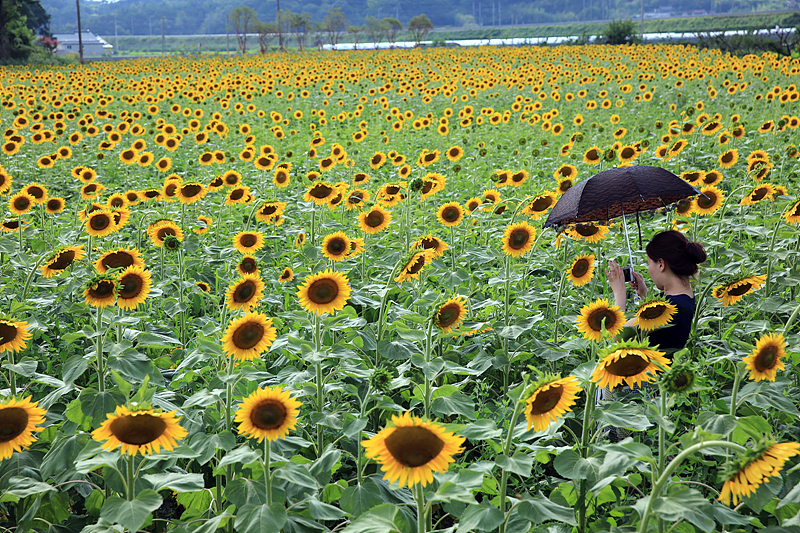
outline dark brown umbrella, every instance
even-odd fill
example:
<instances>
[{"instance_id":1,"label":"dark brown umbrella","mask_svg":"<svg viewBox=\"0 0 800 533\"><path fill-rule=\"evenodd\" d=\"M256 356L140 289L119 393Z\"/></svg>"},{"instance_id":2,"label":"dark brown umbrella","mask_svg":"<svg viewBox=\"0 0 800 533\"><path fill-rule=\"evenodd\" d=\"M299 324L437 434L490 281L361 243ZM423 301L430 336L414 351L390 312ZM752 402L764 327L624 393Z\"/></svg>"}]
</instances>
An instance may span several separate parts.
<instances>
[{"instance_id":1,"label":"dark brown umbrella","mask_svg":"<svg viewBox=\"0 0 800 533\"><path fill-rule=\"evenodd\" d=\"M676 175L660 167L642 166L615 167L599 173L577 184L565 192L553 208L544 226L548 227L587 222L607 221L620 216L658 209L687 198L700 194L698 190Z\"/></svg>"}]
</instances>

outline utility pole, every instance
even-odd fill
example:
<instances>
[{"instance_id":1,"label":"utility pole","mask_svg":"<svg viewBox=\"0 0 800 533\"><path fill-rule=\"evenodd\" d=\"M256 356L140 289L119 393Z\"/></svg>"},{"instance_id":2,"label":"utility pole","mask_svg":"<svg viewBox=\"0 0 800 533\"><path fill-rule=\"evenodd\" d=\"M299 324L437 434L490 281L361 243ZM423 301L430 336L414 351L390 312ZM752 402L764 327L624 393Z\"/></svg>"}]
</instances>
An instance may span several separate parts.
<instances>
[{"instance_id":1,"label":"utility pole","mask_svg":"<svg viewBox=\"0 0 800 533\"><path fill-rule=\"evenodd\" d=\"M79 49L79 59L81 66L84 62L83 54L84 52L82 41L82 31L81 24L80 7L80 3L79 5L80 0L76 0L77 16L78 31Z\"/></svg>"},{"instance_id":2,"label":"utility pole","mask_svg":"<svg viewBox=\"0 0 800 533\"><path fill-rule=\"evenodd\" d=\"M115 16L114 20L115 26L115 42L116 54L119 55L119 50L118 33L117 20Z\"/></svg>"},{"instance_id":3,"label":"utility pole","mask_svg":"<svg viewBox=\"0 0 800 533\"><path fill-rule=\"evenodd\" d=\"M284 51L283 39L282 30L281 20L280 7L280 0L277 0L277 5L276 20L278 33L279 43L279 50Z\"/></svg>"},{"instance_id":4,"label":"utility pole","mask_svg":"<svg viewBox=\"0 0 800 533\"><path fill-rule=\"evenodd\" d=\"M165 18L162 14L161 20L161 24L162 42L162 57L166 56L165 55L165 37L164 24Z\"/></svg>"},{"instance_id":5,"label":"utility pole","mask_svg":"<svg viewBox=\"0 0 800 533\"><path fill-rule=\"evenodd\" d=\"M641 10L640 31L640 38L643 43L644 39L644 0L640 0L641 2Z\"/></svg>"}]
</instances>

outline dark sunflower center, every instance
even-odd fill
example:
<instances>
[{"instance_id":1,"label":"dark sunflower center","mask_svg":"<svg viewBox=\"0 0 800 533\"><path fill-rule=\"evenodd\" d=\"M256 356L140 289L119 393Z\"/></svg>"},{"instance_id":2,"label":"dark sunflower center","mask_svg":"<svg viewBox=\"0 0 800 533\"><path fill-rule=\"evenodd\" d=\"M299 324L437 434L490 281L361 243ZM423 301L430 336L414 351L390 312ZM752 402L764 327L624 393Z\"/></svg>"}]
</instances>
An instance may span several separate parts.
<instances>
[{"instance_id":1,"label":"dark sunflower center","mask_svg":"<svg viewBox=\"0 0 800 533\"><path fill-rule=\"evenodd\" d=\"M429 238L425 238L421 240L421 245L423 249L425 249L438 250L439 246L439 241L435 239Z\"/></svg>"},{"instance_id":2,"label":"dark sunflower center","mask_svg":"<svg viewBox=\"0 0 800 533\"><path fill-rule=\"evenodd\" d=\"M3 223L3 227L8 229L11 230L17 230L20 226L20 222L18 221L4 221Z\"/></svg>"},{"instance_id":3,"label":"dark sunflower center","mask_svg":"<svg viewBox=\"0 0 800 533\"><path fill-rule=\"evenodd\" d=\"M664 304L650 304L640 313L640 317L648 320L652 320L656 319L660 317L666 312L667 308Z\"/></svg>"},{"instance_id":4,"label":"dark sunflower center","mask_svg":"<svg viewBox=\"0 0 800 533\"><path fill-rule=\"evenodd\" d=\"M592 312L588 318L588 325L595 331L602 331L603 318L605 320L605 325L606 329L610 329L614 327L617 321L617 315L607 308L601 308Z\"/></svg>"},{"instance_id":5,"label":"dark sunflower center","mask_svg":"<svg viewBox=\"0 0 800 533\"><path fill-rule=\"evenodd\" d=\"M382 212L378 211L371 211L367 216L365 221L368 227L374 228L378 227L383 224L385 218Z\"/></svg>"},{"instance_id":6,"label":"dark sunflower center","mask_svg":"<svg viewBox=\"0 0 800 533\"><path fill-rule=\"evenodd\" d=\"M163 227L158 229L156 233L157 238L162 241L163 241L166 236L171 235L175 235L175 231L174 228L168 227Z\"/></svg>"},{"instance_id":7,"label":"dark sunflower center","mask_svg":"<svg viewBox=\"0 0 800 533\"><path fill-rule=\"evenodd\" d=\"M240 237L240 245L249 248L255 246L258 240L256 236L252 234L245 234Z\"/></svg>"},{"instance_id":8,"label":"dark sunflower center","mask_svg":"<svg viewBox=\"0 0 800 533\"><path fill-rule=\"evenodd\" d=\"M509 237L509 247L516 250L524 248L530 239L530 235L527 229L521 228L512 231Z\"/></svg>"},{"instance_id":9,"label":"dark sunflower center","mask_svg":"<svg viewBox=\"0 0 800 533\"><path fill-rule=\"evenodd\" d=\"M682 214L688 212L691 208L691 201L682 201L678 203L676 210L679 214Z\"/></svg>"},{"instance_id":10,"label":"dark sunflower center","mask_svg":"<svg viewBox=\"0 0 800 533\"><path fill-rule=\"evenodd\" d=\"M143 287L143 282L144 280L137 275L133 274L129 274L120 280L120 284L121 286L119 296L124 299L129 299L137 296L141 291Z\"/></svg>"},{"instance_id":11,"label":"dark sunflower center","mask_svg":"<svg viewBox=\"0 0 800 533\"><path fill-rule=\"evenodd\" d=\"M14 200L14 206L16 210L22 210L26 209L30 206L30 202L31 203L29 199L25 197L19 197Z\"/></svg>"},{"instance_id":12,"label":"dark sunflower center","mask_svg":"<svg viewBox=\"0 0 800 533\"><path fill-rule=\"evenodd\" d=\"M768 191L769 190L765 187L761 187L757 189L751 194L751 200L754 201L758 201L762 199L767 195Z\"/></svg>"},{"instance_id":13,"label":"dark sunflower center","mask_svg":"<svg viewBox=\"0 0 800 533\"><path fill-rule=\"evenodd\" d=\"M198 184L189 184L182 187L182 192L184 196L191 198L200 194L203 188Z\"/></svg>"},{"instance_id":14,"label":"dark sunflower center","mask_svg":"<svg viewBox=\"0 0 800 533\"><path fill-rule=\"evenodd\" d=\"M0 345L4 345L12 341L16 338L18 330L16 326L11 325L4 322L0 322Z\"/></svg>"},{"instance_id":15,"label":"dark sunflower center","mask_svg":"<svg viewBox=\"0 0 800 533\"><path fill-rule=\"evenodd\" d=\"M174 196L176 193L178 187L176 183L170 183L165 187L164 192L167 196Z\"/></svg>"},{"instance_id":16,"label":"dark sunflower center","mask_svg":"<svg viewBox=\"0 0 800 533\"><path fill-rule=\"evenodd\" d=\"M367 178L367 174L363 173L357 173L354 178L354 183L359 183L366 180Z\"/></svg>"},{"instance_id":17,"label":"dark sunflower center","mask_svg":"<svg viewBox=\"0 0 800 533\"><path fill-rule=\"evenodd\" d=\"M444 209L442 213L442 218L447 222L452 223L458 220L460 214L458 209L454 207L449 207Z\"/></svg>"},{"instance_id":18,"label":"dark sunflower center","mask_svg":"<svg viewBox=\"0 0 800 533\"><path fill-rule=\"evenodd\" d=\"M67 250L60 253L56 259L47 266L52 270L61 270L65 269L72 264L75 257L75 250Z\"/></svg>"},{"instance_id":19,"label":"dark sunflower center","mask_svg":"<svg viewBox=\"0 0 800 533\"><path fill-rule=\"evenodd\" d=\"M518 172L514 174L513 173L512 178L511 178L513 182L518 183L522 182L524 180L525 176L522 172Z\"/></svg>"},{"instance_id":20,"label":"dark sunflower center","mask_svg":"<svg viewBox=\"0 0 800 533\"><path fill-rule=\"evenodd\" d=\"M97 283L97 285L90 290L93 297L98 298L105 298L109 296L113 295L115 288L115 284L110 281L104 280Z\"/></svg>"},{"instance_id":21,"label":"dark sunflower center","mask_svg":"<svg viewBox=\"0 0 800 533\"><path fill-rule=\"evenodd\" d=\"M251 273L257 271L257 264L255 260L251 258L246 258L241 261L240 266L241 270L247 273Z\"/></svg>"},{"instance_id":22,"label":"dark sunflower center","mask_svg":"<svg viewBox=\"0 0 800 533\"><path fill-rule=\"evenodd\" d=\"M403 466L412 468L422 466L437 457L444 447L444 442L428 429L421 427L398 427L385 440L386 447L394 459Z\"/></svg>"},{"instance_id":23,"label":"dark sunflower center","mask_svg":"<svg viewBox=\"0 0 800 533\"><path fill-rule=\"evenodd\" d=\"M160 193L160 191L153 189L144 192L144 196L149 199L157 198Z\"/></svg>"},{"instance_id":24,"label":"dark sunflower center","mask_svg":"<svg viewBox=\"0 0 800 533\"><path fill-rule=\"evenodd\" d=\"M141 446L155 441L161 437L167 428L167 424L161 418L147 414L140 415L128 415L117 418L109 425L110 432L120 441L125 444Z\"/></svg>"},{"instance_id":25,"label":"dark sunflower center","mask_svg":"<svg viewBox=\"0 0 800 533\"><path fill-rule=\"evenodd\" d=\"M406 272L409 274L415 274L421 271L425 265L426 261L424 256L419 256L416 260L409 264L406 268Z\"/></svg>"},{"instance_id":26,"label":"dark sunflower center","mask_svg":"<svg viewBox=\"0 0 800 533\"><path fill-rule=\"evenodd\" d=\"M384 190L386 194L391 195L395 195L399 193L401 189L397 186L391 185L393 186L387 186Z\"/></svg>"},{"instance_id":27,"label":"dark sunflower center","mask_svg":"<svg viewBox=\"0 0 800 533\"><path fill-rule=\"evenodd\" d=\"M450 303L440 308L437 317L437 326L441 328L446 328L453 324L457 321L460 314L460 306L454 303Z\"/></svg>"},{"instance_id":28,"label":"dark sunflower center","mask_svg":"<svg viewBox=\"0 0 800 533\"><path fill-rule=\"evenodd\" d=\"M250 349L257 345L262 339L264 335L264 328L260 323L248 322L238 328L233 335L232 340L235 346L240 349Z\"/></svg>"},{"instance_id":29,"label":"dark sunflower center","mask_svg":"<svg viewBox=\"0 0 800 533\"><path fill-rule=\"evenodd\" d=\"M241 199L244 195L244 190L242 189L236 189L231 192L230 197L233 200L237 200Z\"/></svg>"},{"instance_id":30,"label":"dark sunflower center","mask_svg":"<svg viewBox=\"0 0 800 533\"><path fill-rule=\"evenodd\" d=\"M342 201L343 197L343 195L341 193L329 201L330 205L333 206L337 205Z\"/></svg>"},{"instance_id":31,"label":"dark sunflower center","mask_svg":"<svg viewBox=\"0 0 800 533\"><path fill-rule=\"evenodd\" d=\"M23 433L27 427L29 419L29 415L25 409L17 407L8 407L0 410L0 443L5 443L13 440Z\"/></svg>"},{"instance_id":32,"label":"dark sunflower center","mask_svg":"<svg viewBox=\"0 0 800 533\"><path fill-rule=\"evenodd\" d=\"M577 278L581 278L588 272L589 268L589 264L588 260L584 259L579 259L581 260L577 261L572 270L572 275Z\"/></svg>"},{"instance_id":33,"label":"dark sunflower center","mask_svg":"<svg viewBox=\"0 0 800 533\"><path fill-rule=\"evenodd\" d=\"M598 151L596 150L591 150L586 154L586 158L590 160L596 160L600 159L600 155Z\"/></svg>"},{"instance_id":34,"label":"dark sunflower center","mask_svg":"<svg viewBox=\"0 0 800 533\"><path fill-rule=\"evenodd\" d=\"M279 183L283 183L288 180L288 175L284 172L278 172L275 177L276 181Z\"/></svg>"},{"instance_id":35,"label":"dark sunflower center","mask_svg":"<svg viewBox=\"0 0 800 533\"><path fill-rule=\"evenodd\" d=\"M621 151L620 155L623 159L627 159L632 158L635 154L635 150L631 149L633 148L626 147Z\"/></svg>"},{"instance_id":36,"label":"dark sunflower center","mask_svg":"<svg viewBox=\"0 0 800 533\"><path fill-rule=\"evenodd\" d=\"M277 207L272 205L269 205L265 206L261 209L260 214L265 216L269 216L273 214L277 211Z\"/></svg>"},{"instance_id":37,"label":"dark sunflower center","mask_svg":"<svg viewBox=\"0 0 800 533\"><path fill-rule=\"evenodd\" d=\"M233 296L233 300L240 303L243 302L248 302L252 298L256 291L256 285L254 281L250 280L246 280L246 281L238 285L235 290Z\"/></svg>"},{"instance_id":38,"label":"dark sunflower center","mask_svg":"<svg viewBox=\"0 0 800 533\"><path fill-rule=\"evenodd\" d=\"M589 225L579 225L575 227L575 231L580 235L584 237L589 237L594 235L598 233L599 229L597 226Z\"/></svg>"},{"instance_id":39,"label":"dark sunflower center","mask_svg":"<svg viewBox=\"0 0 800 533\"><path fill-rule=\"evenodd\" d=\"M99 216L92 217L90 221L90 226L93 230L98 231L106 229L111 223L111 218L107 215L97 215Z\"/></svg>"},{"instance_id":40,"label":"dark sunflower center","mask_svg":"<svg viewBox=\"0 0 800 533\"><path fill-rule=\"evenodd\" d=\"M308 290L308 297L314 304L327 304L333 301L337 298L339 291L339 287L335 280L325 278L327 279L320 279L311 284Z\"/></svg>"},{"instance_id":41,"label":"dark sunflower center","mask_svg":"<svg viewBox=\"0 0 800 533\"><path fill-rule=\"evenodd\" d=\"M348 244L343 238L339 237L335 237L327 243L327 250L330 255L338 256L344 253L349 250Z\"/></svg>"},{"instance_id":42,"label":"dark sunflower center","mask_svg":"<svg viewBox=\"0 0 800 533\"><path fill-rule=\"evenodd\" d=\"M693 380L693 375L689 372L686 372L679 374L673 379L672 383L672 387L676 390L682 390L688 387L692 384Z\"/></svg>"},{"instance_id":43,"label":"dark sunflower center","mask_svg":"<svg viewBox=\"0 0 800 533\"><path fill-rule=\"evenodd\" d=\"M421 190L422 193L425 194L429 193L434 187L434 182L430 181L425 181Z\"/></svg>"},{"instance_id":44,"label":"dark sunflower center","mask_svg":"<svg viewBox=\"0 0 800 533\"><path fill-rule=\"evenodd\" d=\"M563 391L563 386L558 385L538 394L531 406L530 414L535 415L541 415L549 412L557 405L561 398Z\"/></svg>"},{"instance_id":45,"label":"dark sunflower center","mask_svg":"<svg viewBox=\"0 0 800 533\"><path fill-rule=\"evenodd\" d=\"M736 296L740 296L748 293L752 287L751 283L747 282L740 285L727 291L729 295Z\"/></svg>"},{"instance_id":46,"label":"dark sunflower center","mask_svg":"<svg viewBox=\"0 0 800 533\"><path fill-rule=\"evenodd\" d=\"M281 279L288 279L291 275L291 270L290 272L287 268L281 275Z\"/></svg>"},{"instance_id":47,"label":"dark sunflower center","mask_svg":"<svg viewBox=\"0 0 800 533\"><path fill-rule=\"evenodd\" d=\"M308 193L313 197L319 199L327 198L333 191L331 187L322 184L318 184Z\"/></svg>"},{"instance_id":48,"label":"dark sunflower center","mask_svg":"<svg viewBox=\"0 0 800 533\"><path fill-rule=\"evenodd\" d=\"M716 201L715 195L711 192L707 192L700 195L697 199L697 205L704 209L708 208L714 205Z\"/></svg>"},{"instance_id":49,"label":"dark sunflower center","mask_svg":"<svg viewBox=\"0 0 800 533\"><path fill-rule=\"evenodd\" d=\"M108 254L102 261L103 266L110 269L117 268L125 268L134 264L133 256L125 252L113 252L115 253Z\"/></svg>"},{"instance_id":50,"label":"dark sunflower center","mask_svg":"<svg viewBox=\"0 0 800 533\"><path fill-rule=\"evenodd\" d=\"M424 159L425 162L431 162L435 160L437 156L435 153L428 153L430 154L426 154L423 159Z\"/></svg>"},{"instance_id":51,"label":"dark sunflower center","mask_svg":"<svg viewBox=\"0 0 800 533\"><path fill-rule=\"evenodd\" d=\"M209 162L212 160L213 156L213 154L205 153L201 155L201 160L204 162Z\"/></svg>"},{"instance_id":52,"label":"dark sunflower center","mask_svg":"<svg viewBox=\"0 0 800 533\"><path fill-rule=\"evenodd\" d=\"M41 199L44 195L44 190L39 187L29 187L27 191L30 195L37 199Z\"/></svg>"},{"instance_id":53,"label":"dark sunflower center","mask_svg":"<svg viewBox=\"0 0 800 533\"><path fill-rule=\"evenodd\" d=\"M726 152L722 157L721 161L726 164L731 162L733 159L733 153L729 152Z\"/></svg>"},{"instance_id":54,"label":"dark sunflower center","mask_svg":"<svg viewBox=\"0 0 800 533\"><path fill-rule=\"evenodd\" d=\"M779 360L777 346L765 346L756 356L753 363L755 368L758 372L763 372L774 368Z\"/></svg>"},{"instance_id":55,"label":"dark sunflower center","mask_svg":"<svg viewBox=\"0 0 800 533\"><path fill-rule=\"evenodd\" d=\"M630 377L642 373L650 364L648 360L636 354L629 354L625 357L605 366L605 371L615 376L624 377Z\"/></svg>"},{"instance_id":56,"label":"dark sunflower center","mask_svg":"<svg viewBox=\"0 0 800 533\"><path fill-rule=\"evenodd\" d=\"M210 182L210 186L213 187L219 187L223 185L223 181L221 177L217 176Z\"/></svg>"},{"instance_id":57,"label":"dark sunflower center","mask_svg":"<svg viewBox=\"0 0 800 533\"><path fill-rule=\"evenodd\" d=\"M349 201L352 204L360 204L363 200L363 193L359 192L355 192L350 194Z\"/></svg>"},{"instance_id":58,"label":"dark sunflower center","mask_svg":"<svg viewBox=\"0 0 800 533\"><path fill-rule=\"evenodd\" d=\"M253 408L251 415L251 421L254 426L262 430L273 430L282 426L287 417L287 412L285 406L279 401L270 399L262 402Z\"/></svg>"},{"instance_id":59,"label":"dark sunflower center","mask_svg":"<svg viewBox=\"0 0 800 533\"><path fill-rule=\"evenodd\" d=\"M535 212L540 212L545 210L551 206L554 200L549 196L545 196L545 197L534 200L530 206L531 210Z\"/></svg>"},{"instance_id":60,"label":"dark sunflower center","mask_svg":"<svg viewBox=\"0 0 800 533\"><path fill-rule=\"evenodd\" d=\"M459 150L455 149L451 149L448 154L452 157L457 157L459 154Z\"/></svg>"}]
</instances>

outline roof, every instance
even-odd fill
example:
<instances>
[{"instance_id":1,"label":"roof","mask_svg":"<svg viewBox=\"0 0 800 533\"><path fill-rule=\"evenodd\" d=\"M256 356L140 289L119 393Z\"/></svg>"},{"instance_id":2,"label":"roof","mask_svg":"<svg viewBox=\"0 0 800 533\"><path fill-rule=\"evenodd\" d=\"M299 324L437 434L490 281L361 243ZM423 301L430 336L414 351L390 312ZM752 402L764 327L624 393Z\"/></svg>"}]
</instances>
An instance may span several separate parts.
<instances>
[{"instance_id":1,"label":"roof","mask_svg":"<svg viewBox=\"0 0 800 533\"><path fill-rule=\"evenodd\" d=\"M103 48L113 48L112 45L99 36L95 35L90 30L84 30L82 33L82 37L83 45L92 44L99 44L103 46ZM78 45L79 41L78 32L71 32L73 33L53 34L53 38L61 45Z\"/></svg>"}]
</instances>

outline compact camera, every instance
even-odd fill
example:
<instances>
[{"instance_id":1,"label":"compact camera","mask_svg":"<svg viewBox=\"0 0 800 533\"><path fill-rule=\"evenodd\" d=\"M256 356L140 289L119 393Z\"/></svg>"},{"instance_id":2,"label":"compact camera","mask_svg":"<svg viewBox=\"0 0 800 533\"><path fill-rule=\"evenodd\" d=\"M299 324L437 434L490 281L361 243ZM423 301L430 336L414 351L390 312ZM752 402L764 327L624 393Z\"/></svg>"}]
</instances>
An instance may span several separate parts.
<instances>
[{"instance_id":1,"label":"compact camera","mask_svg":"<svg viewBox=\"0 0 800 533\"><path fill-rule=\"evenodd\" d=\"M633 280L632 275L631 267L623 267L622 269L625 283L630 282Z\"/></svg>"}]
</instances>

